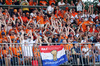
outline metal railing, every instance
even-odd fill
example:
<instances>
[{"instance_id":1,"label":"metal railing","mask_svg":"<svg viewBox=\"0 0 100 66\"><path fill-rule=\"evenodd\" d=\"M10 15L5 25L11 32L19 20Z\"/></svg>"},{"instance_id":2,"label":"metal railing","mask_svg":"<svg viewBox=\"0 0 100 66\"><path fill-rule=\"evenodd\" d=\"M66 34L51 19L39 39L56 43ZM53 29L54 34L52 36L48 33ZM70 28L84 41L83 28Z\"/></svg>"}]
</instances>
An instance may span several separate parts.
<instances>
[{"instance_id":1,"label":"metal railing","mask_svg":"<svg viewBox=\"0 0 100 66\"><path fill-rule=\"evenodd\" d=\"M40 44L39 43L37 44L38 43L34 44L36 43L25 44L11 43L13 44L9 43L1 43L0 46L0 66L4 65L4 66L6 65L7 66L20 65L25 66L23 65L29 66L27 65L32 66L42 66L42 62L41 53L39 48ZM85 44L79 43L73 43L75 44L71 43L49 43L52 45L63 45L65 50L66 55L68 59L68 62L66 62L63 64L61 65L80 65L84 66L91 65L100 65L100 52L99 45L100 43L96 44L98 43L83 43ZM46 45L48 44L44 43L42 44L46 44Z\"/></svg>"},{"instance_id":2,"label":"metal railing","mask_svg":"<svg viewBox=\"0 0 100 66\"><path fill-rule=\"evenodd\" d=\"M5 8L11 7L16 8L26 8L24 7L31 8L47 8L49 6L38 6L40 5L34 6L28 6L16 5L0 5L0 7ZM67 7L69 7L69 9L76 8L75 6L61 6L58 8L65 9Z\"/></svg>"}]
</instances>

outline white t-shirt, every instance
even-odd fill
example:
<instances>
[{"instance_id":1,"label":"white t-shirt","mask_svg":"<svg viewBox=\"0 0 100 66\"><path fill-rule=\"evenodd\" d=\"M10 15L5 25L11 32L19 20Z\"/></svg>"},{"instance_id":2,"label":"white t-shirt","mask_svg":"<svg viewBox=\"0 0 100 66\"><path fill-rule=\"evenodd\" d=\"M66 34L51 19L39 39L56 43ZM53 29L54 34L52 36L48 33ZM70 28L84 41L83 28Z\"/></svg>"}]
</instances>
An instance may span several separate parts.
<instances>
[{"instance_id":1,"label":"white t-shirt","mask_svg":"<svg viewBox=\"0 0 100 66\"><path fill-rule=\"evenodd\" d=\"M96 14L94 14L90 16L92 16L92 18L94 18L98 16L98 14L94 15Z\"/></svg>"},{"instance_id":2,"label":"white t-shirt","mask_svg":"<svg viewBox=\"0 0 100 66\"><path fill-rule=\"evenodd\" d=\"M77 5L77 11L82 11L82 2L78 2L80 3Z\"/></svg>"},{"instance_id":3,"label":"white t-shirt","mask_svg":"<svg viewBox=\"0 0 100 66\"><path fill-rule=\"evenodd\" d=\"M54 7L48 6L46 10L46 14L48 10L50 15L53 11L54 13Z\"/></svg>"},{"instance_id":4,"label":"white t-shirt","mask_svg":"<svg viewBox=\"0 0 100 66\"><path fill-rule=\"evenodd\" d=\"M63 3L59 2L58 2L58 6L59 6L65 5L64 1Z\"/></svg>"},{"instance_id":5,"label":"white t-shirt","mask_svg":"<svg viewBox=\"0 0 100 66\"><path fill-rule=\"evenodd\" d=\"M86 56L89 56L89 48L83 48L82 51L87 52L84 56L86 57ZM88 52L87 51L88 51Z\"/></svg>"},{"instance_id":6,"label":"white t-shirt","mask_svg":"<svg viewBox=\"0 0 100 66\"><path fill-rule=\"evenodd\" d=\"M98 42L94 45L100 50L100 43Z\"/></svg>"},{"instance_id":7,"label":"white t-shirt","mask_svg":"<svg viewBox=\"0 0 100 66\"><path fill-rule=\"evenodd\" d=\"M36 17L36 13L31 13L29 14L33 17Z\"/></svg>"},{"instance_id":8,"label":"white t-shirt","mask_svg":"<svg viewBox=\"0 0 100 66\"><path fill-rule=\"evenodd\" d=\"M100 6L100 2L96 5Z\"/></svg>"},{"instance_id":9,"label":"white t-shirt","mask_svg":"<svg viewBox=\"0 0 100 66\"><path fill-rule=\"evenodd\" d=\"M35 43L35 42L29 39L25 40L23 40L22 43L22 50L24 54L24 56L31 56L32 58L33 54L32 47L33 47L33 43Z\"/></svg>"}]
</instances>

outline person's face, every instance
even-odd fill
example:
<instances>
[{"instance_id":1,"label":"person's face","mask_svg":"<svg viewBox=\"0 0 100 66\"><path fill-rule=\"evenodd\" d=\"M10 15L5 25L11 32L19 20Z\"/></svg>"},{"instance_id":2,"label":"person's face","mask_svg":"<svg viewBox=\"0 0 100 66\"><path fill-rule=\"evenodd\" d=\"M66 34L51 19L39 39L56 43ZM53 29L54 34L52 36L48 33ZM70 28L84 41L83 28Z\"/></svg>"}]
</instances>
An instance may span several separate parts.
<instances>
[{"instance_id":1,"label":"person's face","mask_svg":"<svg viewBox=\"0 0 100 66\"><path fill-rule=\"evenodd\" d=\"M20 10L19 8L19 12L22 12L21 8Z\"/></svg>"},{"instance_id":2,"label":"person's face","mask_svg":"<svg viewBox=\"0 0 100 66\"><path fill-rule=\"evenodd\" d=\"M67 42L64 38L63 43L67 43Z\"/></svg>"},{"instance_id":3,"label":"person's face","mask_svg":"<svg viewBox=\"0 0 100 66\"><path fill-rule=\"evenodd\" d=\"M6 35L2 35L2 38L6 37L4 36Z\"/></svg>"},{"instance_id":4,"label":"person's face","mask_svg":"<svg viewBox=\"0 0 100 66\"><path fill-rule=\"evenodd\" d=\"M16 15L11 16L14 18L15 16Z\"/></svg>"},{"instance_id":5,"label":"person's face","mask_svg":"<svg viewBox=\"0 0 100 66\"><path fill-rule=\"evenodd\" d=\"M67 3L67 0L64 1Z\"/></svg>"},{"instance_id":6,"label":"person's face","mask_svg":"<svg viewBox=\"0 0 100 66\"><path fill-rule=\"evenodd\" d=\"M98 32L100 30L98 26L97 28Z\"/></svg>"},{"instance_id":7,"label":"person's face","mask_svg":"<svg viewBox=\"0 0 100 66\"><path fill-rule=\"evenodd\" d=\"M72 11L74 14L75 10L75 9L73 9Z\"/></svg>"},{"instance_id":8,"label":"person's face","mask_svg":"<svg viewBox=\"0 0 100 66\"><path fill-rule=\"evenodd\" d=\"M30 19L32 19L32 16L30 14Z\"/></svg>"},{"instance_id":9,"label":"person's face","mask_svg":"<svg viewBox=\"0 0 100 66\"><path fill-rule=\"evenodd\" d=\"M54 7L56 5L51 5L51 7Z\"/></svg>"},{"instance_id":10,"label":"person's face","mask_svg":"<svg viewBox=\"0 0 100 66\"><path fill-rule=\"evenodd\" d=\"M50 37L48 41L51 43L52 41L52 39Z\"/></svg>"},{"instance_id":11,"label":"person's face","mask_svg":"<svg viewBox=\"0 0 100 66\"><path fill-rule=\"evenodd\" d=\"M82 18L81 21L84 22L84 18Z\"/></svg>"},{"instance_id":12,"label":"person's face","mask_svg":"<svg viewBox=\"0 0 100 66\"><path fill-rule=\"evenodd\" d=\"M13 27L13 30L16 30L16 27Z\"/></svg>"},{"instance_id":13,"label":"person's face","mask_svg":"<svg viewBox=\"0 0 100 66\"><path fill-rule=\"evenodd\" d=\"M1 31L4 31L4 28L1 28Z\"/></svg>"},{"instance_id":14,"label":"person's face","mask_svg":"<svg viewBox=\"0 0 100 66\"><path fill-rule=\"evenodd\" d=\"M63 2L63 0L60 1Z\"/></svg>"},{"instance_id":15,"label":"person's face","mask_svg":"<svg viewBox=\"0 0 100 66\"><path fill-rule=\"evenodd\" d=\"M6 12L8 12L6 8L5 11Z\"/></svg>"},{"instance_id":16,"label":"person's face","mask_svg":"<svg viewBox=\"0 0 100 66\"><path fill-rule=\"evenodd\" d=\"M87 45L85 43L84 47L87 48Z\"/></svg>"},{"instance_id":17,"label":"person's face","mask_svg":"<svg viewBox=\"0 0 100 66\"><path fill-rule=\"evenodd\" d=\"M75 44L76 49L78 46L78 44Z\"/></svg>"},{"instance_id":18,"label":"person's face","mask_svg":"<svg viewBox=\"0 0 100 66\"><path fill-rule=\"evenodd\" d=\"M98 14L98 11L95 11L95 14Z\"/></svg>"},{"instance_id":19,"label":"person's face","mask_svg":"<svg viewBox=\"0 0 100 66\"><path fill-rule=\"evenodd\" d=\"M11 35L14 35L15 34L14 30L12 33L11 31Z\"/></svg>"},{"instance_id":20,"label":"person's face","mask_svg":"<svg viewBox=\"0 0 100 66\"><path fill-rule=\"evenodd\" d=\"M90 29L90 26L87 26L87 29Z\"/></svg>"},{"instance_id":21,"label":"person's face","mask_svg":"<svg viewBox=\"0 0 100 66\"><path fill-rule=\"evenodd\" d=\"M89 17L89 21L93 20L91 19L93 18Z\"/></svg>"},{"instance_id":22,"label":"person's face","mask_svg":"<svg viewBox=\"0 0 100 66\"><path fill-rule=\"evenodd\" d=\"M27 39L28 37L29 36L24 36L24 39Z\"/></svg>"},{"instance_id":23,"label":"person's face","mask_svg":"<svg viewBox=\"0 0 100 66\"><path fill-rule=\"evenodd\" d=\"M25 13L23 13L23 17L25 17Z\"/></svg>"},{"instance_id":24,"label":"person's face","mask_svg":"<svg viewBox=\"0 0 100 66\"><path fill-rule=\"evenodd\" d=\"M71 4L73 4L73 1L71 1Z\"/></svg>"}]
</instances>

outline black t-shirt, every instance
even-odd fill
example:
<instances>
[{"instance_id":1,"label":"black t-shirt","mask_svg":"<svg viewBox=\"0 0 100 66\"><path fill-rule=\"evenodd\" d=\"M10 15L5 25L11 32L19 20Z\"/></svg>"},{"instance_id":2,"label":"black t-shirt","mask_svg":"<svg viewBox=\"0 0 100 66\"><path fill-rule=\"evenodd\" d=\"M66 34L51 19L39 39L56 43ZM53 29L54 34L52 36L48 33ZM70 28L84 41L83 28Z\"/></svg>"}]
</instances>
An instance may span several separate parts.
<instances>
[{"instance_id":1,"label":"black t-shirt","mask_svg":"<svg viewBox=\"0 0 100 66\"><path fill-rule=\"evenodd\" d=\"M18 5L19 5L19 1L18 1L13 4Z\"/></svg>"}]
</instances>

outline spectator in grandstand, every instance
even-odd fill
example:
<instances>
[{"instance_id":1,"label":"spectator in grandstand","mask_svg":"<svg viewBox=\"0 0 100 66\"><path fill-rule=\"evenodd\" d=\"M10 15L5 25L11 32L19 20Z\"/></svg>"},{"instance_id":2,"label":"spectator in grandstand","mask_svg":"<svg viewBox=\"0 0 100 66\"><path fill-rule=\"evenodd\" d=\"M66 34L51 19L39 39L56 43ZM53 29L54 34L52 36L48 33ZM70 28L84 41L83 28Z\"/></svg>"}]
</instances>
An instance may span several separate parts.
<instances>
[{"instance_id":1,"label":"spectator in grandstand","mask_svg":"<svg viewBox=\"0 0 100 66\"><path fill-rule=\"evenodd\" d=\"M4 4L4 0L0 0L0 5L3 5Z\"/></svg>"},{"instance_id":2,"label":"spectator in grandstand","mask_svg":"<svg viewBox=\"0 0 100 66\"><path fill-rule=\"evenodd\" d=\"M58 6L65 6L65 2L64 4L63 0L59 1L61 2L58 2Z\"/></svg>"},{"instance_id":3,"label":"spectator in grandstand","mask_svg":"<svg viewBox=\"0 0 100 66\"><path fill-rule=\"evenodd\" d=\"M89 61L89 54L90 50L86 44L85 44L83 49L82 47L82 51L83 55L82 53L83 57L83 63L86 65L88 65Z\"/></svg>"},{"instance_id":4,"label":"spectator in grandstand","mask_svg":"<svg viewBox=\"0 0 100 66\"><path fill-rule=\"evenodd\" d=\"M49 0L49 5L53 4L52 3L56 4L57 0Z\"/></svg>"},{"instance_id":5,"label":"spectator in grandstand","mask_svg":"<svg viewBox=\"0 0 100 66\"><path fill-rule=\"evenodd\" d=\"M5 0L6 4L8 5L12 5L12 0Z\"/></svg>"},{"instance_id":6,"label":"spectator in grandstand","mask_svg":"<svg viewBox=\"0 0 100 66\"><path fill-rule=\"evenodd\" d=\"M44 0L40 0L39 5L42 6L47 6L47 2Z\"/></svg>"},{"instance_id":7,"label":"spectator in grandstand","mask_svg":"<svg viewBox=\"0 0 100 66\"><path fill-rule=\"evenodd\" d=\"M72 0L71 1L71 6L75 6L75 5Z\"/></svg>"},{"instance_id":8,"label":"spectator in grandstand","mask_svg":"<svg viewBox=\"0 0 100 66\"><path fill-rule=\"evenodd\" d=\"M100 41L100 38L96 44L95 43L95 47L97 50L96 55L98 59L99 62L100 60L100 43L99 45Z\"/></svg>"},{"instance_id":9,"label":"spectator in grandstand","mask_svg":"<svg viewBox=\"0 0 100 66\"><path fill-rule=\"evenodd\" d=\"M29 4L30 6L34 6L38 5L38 0L35 0L35 3L33 0L29 0Z\"/></svg>"},{"instance_id":10,"label":"spectator in grandstand","mask_svg":"<svg viewBox=\"0 0 100 66\"><path fill-rule=\"evenodd\" d=\"M81 50L79 45L78 44L74 44L73 47L72 49L71 47L71 51L73 59L73 61L72 59L73 64L78 64L79 65L80 52L80 50Z\"/></svg>"},{"instance_id":11,"label":"spectator in grandstand","mask_svg":"<svg viewBox=\"0 0 100 66\"><path fill-rule=\"evenodd\" d=\"M4 44L2 50L3 59L3 63L7 66L11 65L10 61L11 61L12 56L12 52L11 47L8 46L8 44ZM2 43L7 43L7 41L5 40L3 40Z\"/></svg>"},{"instance_id":12,"label":"spectator in grandstand","mask_svg":"<svg viewBox=\"0 0 100 66\"><path fill-rule=\"evenodd\" d=\"M100 0L99 1L99 4L98 2L97 6L99 10L99 14L100 12Z\"/></svg>"},{"instance_id":13,"label":"spectator in grandstand","mask_svg":"<svg viewBox=\"0 0 100 66\"><path fill-rule=\"evenodd\" d=\"M18 44L16 44L15 47L12 47L13 57L13 64L16 65L20 65L22 61L21 58L22 60L22 50L20 45ZM17 43L17 42L16 41L16 43Z\"/></svg>"},{"instance_id":14,"label":"spectator in grandstand","mask_svg":"<svg viewBox=\"0 0 100 66\"><path fill-rule=\"evenodd\" d=\"M70 3L69 5L68 0L65 0L65 4L66 6L70 6Z\"/></svg>"},{"instance_id":15,"label":"spectator in grandstand","mask_svg":"<svg viewBox=\"0 0 100 66\"><path fill-rule=\"evenodd\" d=\"M23 36L22 40L23 46L22 44L23 48L22 46L22 51L24 54L25 60L24 60L26 64L31 64L31 63L33 56L33 50L32 52L33 42L34 44L32 37L32 32L30 32L31 34L31 36L29 36L26 34L22 34L22 38ZM28 63L28 61L29 61L29 62Z\"/></svg>"},{"instance_id":16,"label":"spectator in grandstand","mask_svg":"<svg viewBox=\"0 0 100 66\"><path fill-rule=\"evenodd\" d=\"M51 16L54 12L54 8L55 4L53 2L51 5L47 7L46 12L49 17L51 17Z\"/></svg>"},{"instance_id":17,"label":"spectator in grandstand","mask_svg":"<svg viewBox=\"0 0 100 66\"><path fill-rule=\"evenodd\" d=\"M21 1L22 0L14 0L13 4L16 5L20 5Z\"/></svg>"}]
</instances>

